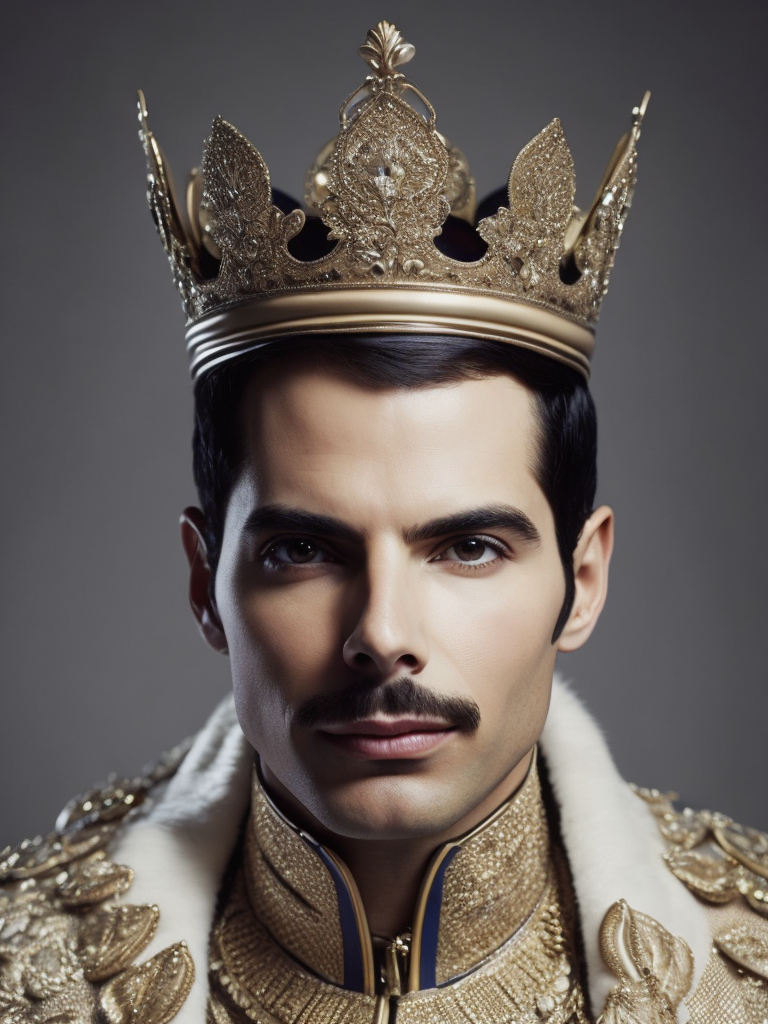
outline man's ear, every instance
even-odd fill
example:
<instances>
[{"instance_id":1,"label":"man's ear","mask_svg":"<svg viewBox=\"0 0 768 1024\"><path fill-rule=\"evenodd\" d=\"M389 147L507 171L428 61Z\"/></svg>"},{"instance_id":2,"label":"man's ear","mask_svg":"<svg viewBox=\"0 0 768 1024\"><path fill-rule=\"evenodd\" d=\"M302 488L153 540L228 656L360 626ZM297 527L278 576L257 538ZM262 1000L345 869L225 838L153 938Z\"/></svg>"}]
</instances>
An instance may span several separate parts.
<instances>
[{"instance_id":1,"label":"man's ear","mask_svg":"<svg viewBox=\"0 0 768 1024\"><path fill-rule=\"evenodd\" d=\"M207 643L216 651L224 654L228 653L227 642L212 594L211 582L212 578L205 537L206 529L205 517L200 509L193 507L187 507L180 517L181 536L184 549L190 568L189 599L192 610L201 632Z\"/></svg>"},{"instance_id":2,"label":"man's ear","mask_svg":"<svg viewBox=\"0 0 768 1024\"><path fill-rule=\"evenodd\" d=\"M573 556L574 562L575 595L571 612L557 643L557 649L564 652L576 650L582 646L592 633L606 600L608 583L609 564L613 548L614 530L614 520L612 510L606 506L601 506L586 521Z\"/></svg>"}]
</instances>

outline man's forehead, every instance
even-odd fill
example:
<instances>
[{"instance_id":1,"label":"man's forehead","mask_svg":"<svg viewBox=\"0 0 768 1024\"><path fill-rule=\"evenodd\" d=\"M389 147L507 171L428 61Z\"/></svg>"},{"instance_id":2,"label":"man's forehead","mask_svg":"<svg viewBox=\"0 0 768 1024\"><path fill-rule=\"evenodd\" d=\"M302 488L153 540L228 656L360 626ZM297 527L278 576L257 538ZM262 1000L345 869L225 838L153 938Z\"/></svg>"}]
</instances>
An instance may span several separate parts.
<instances>
[{"instance_id":1,"label":"man's forehead","mask_svg":"<svg viewBox=\"0 0 768 1024\"><path fill-rule=\"evenodd\" d=\"M305 445L308 450L376 451L387 441L398 440L403 451L425 447L429 450L493 447L505 440L513 441L513 448L535 439L538 427L533 394L518 381L507 374L465 379L447 384L421 384L416 387L375 387L357 382L334 368L304 359L296 363L281 362L253 375L246 390L243 417L250 447L286 443Z\"/></svg>"},{"instance_id":2,"label":"man's forehead","mask_svg":"<svg viewBox=\"0 0 768 1024\"><path fill-rule=\"evenodd\" d=\"M276 503L331 514L351 523L397 517L407 525L475 506L507 504L526 509L533 516L547 506L535 477L537 423L532 396L519 382L507 376L472 379L447 386L376 389L356 384L336 373L307 365L283 368L253 378L245 395L244 422L248 452L242 476L251 506Z\"/></svg>"}]
</instances>

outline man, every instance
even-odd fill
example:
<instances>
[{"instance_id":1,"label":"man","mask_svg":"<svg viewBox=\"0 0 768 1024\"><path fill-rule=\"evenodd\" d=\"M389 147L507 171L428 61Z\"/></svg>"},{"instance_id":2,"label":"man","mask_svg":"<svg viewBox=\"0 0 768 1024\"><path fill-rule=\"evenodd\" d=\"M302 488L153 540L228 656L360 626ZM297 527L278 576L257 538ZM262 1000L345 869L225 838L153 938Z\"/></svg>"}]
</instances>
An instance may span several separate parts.
<instances>
[{"instance_id":1,"label":"man","mask_svg":"<svg viewBox=\"0 0 768 1024\"><path fill-rule=\"evenodd\" d=\"M222 706L189 749L171 754L144 778L87 794L64 810L56 833L4 855L2 1011L13 1020L412 1021L761 1021L768 1011L768 837L713 814L677 813L663 794L630 791L618 777L598 731L571 693L552 682L556 653L586 642L604 604L613 536L610 509L594 509L595 422L586 382L594 324L633 189L641 106L590 211L573 213L573 165L557 121L525 148L512 168L507 206L493 202L473 232L473 184L462 155L436 132L432 107L396 68L414 56L393 26L381 22L360 50L374 72L343 107L341 134L320 156L309 178L308 200L330 232L272 193L261 157L232 127L218 120L189 193L192 223L184 225L141 102L141 128L150 163L150 199L190 321L188 340L196 386L195 473L202 505L182 516L192 607L207 643L230 656L235 700Z\"/></svg>"}]
</instances>

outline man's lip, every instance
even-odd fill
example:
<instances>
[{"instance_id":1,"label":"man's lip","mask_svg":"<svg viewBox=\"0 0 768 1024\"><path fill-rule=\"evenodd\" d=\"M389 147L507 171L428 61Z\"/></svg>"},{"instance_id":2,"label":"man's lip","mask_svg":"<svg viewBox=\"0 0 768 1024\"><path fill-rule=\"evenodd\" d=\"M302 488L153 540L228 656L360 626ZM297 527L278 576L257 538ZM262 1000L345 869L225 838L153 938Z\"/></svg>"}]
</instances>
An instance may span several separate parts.
<instances>
[{"instance_id":1,"label":"man's lip","mask_svg":"<svg viewBox=\"0 0 768 1024\"><path fill-rule=\"evenodd\" d=\"M371 720L360 722L334 724L318 732L320 736L327 743L343 754L357 760L374 761L410 760L426 757L456 735L456 727L446 722L421 719L402 719L398 720Z\"/></svg>"},{"instance_id":2,"label":"man's lip","mask_svg":"<svg viewBox=\"0 0 768 1024\"><path fill-rule=\"evenodd\" d=\"M328 724L320 727L319 731L338 736L361 735L359 736L387 737L415 733L441 732L451 730L455 728L453 724L444 720L417 717L413 718L385 719L372 719Z\"/></svg>"}]
</instances>

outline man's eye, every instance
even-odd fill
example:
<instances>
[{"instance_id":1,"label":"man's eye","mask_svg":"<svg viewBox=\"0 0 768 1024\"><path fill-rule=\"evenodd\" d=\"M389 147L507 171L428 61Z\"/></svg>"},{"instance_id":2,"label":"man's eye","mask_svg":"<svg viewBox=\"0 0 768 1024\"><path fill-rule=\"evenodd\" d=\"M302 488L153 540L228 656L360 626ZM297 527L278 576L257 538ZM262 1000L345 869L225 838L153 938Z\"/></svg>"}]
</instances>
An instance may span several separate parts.
<instances>
[{"instance_id":1,"label":"man's eye","mask_svg":"<svg viewBox=\"0 0 768 1024\"><path fill-rule=\"evenodd\" d=\"M288 538L274 543L265 551L264 561L267 566L305 565L326 561L328 557L326 552L315 542L305 538Z\"/></svg>"},{"instance_id":2,"label":"man's eye","mask_svg":"<svg viewBox=\"0 0 768 1024\"><path fill-rule=\"evenodd\" d=\"M457 541L444 551L439 560L457 562L474 565L485 564L495 561L504 554L500 545L492 543L487 539L479 537L468 537Z\"/></svg>"}]
</instances>

